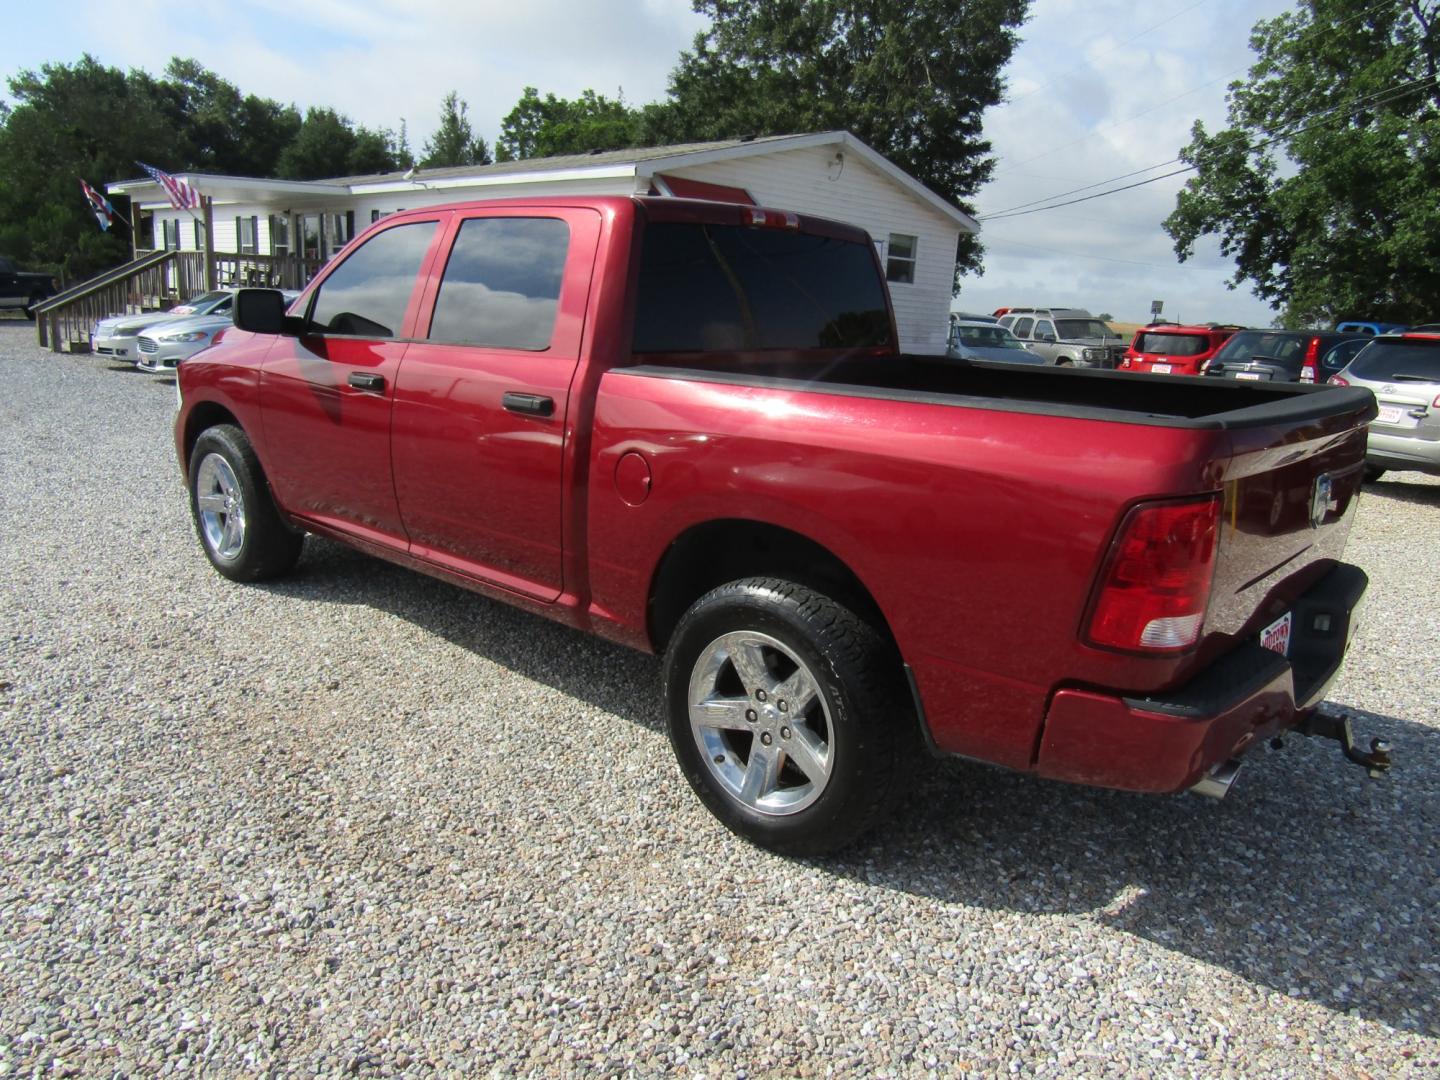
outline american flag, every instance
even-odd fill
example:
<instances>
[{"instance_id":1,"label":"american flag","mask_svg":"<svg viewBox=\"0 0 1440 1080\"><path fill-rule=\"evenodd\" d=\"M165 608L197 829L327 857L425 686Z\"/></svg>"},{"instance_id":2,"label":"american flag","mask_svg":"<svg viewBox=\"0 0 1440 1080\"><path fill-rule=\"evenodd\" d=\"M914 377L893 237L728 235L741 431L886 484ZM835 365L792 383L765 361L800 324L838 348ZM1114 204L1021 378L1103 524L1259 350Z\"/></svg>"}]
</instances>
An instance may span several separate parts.
<instances>
[{"instance_id":1,"label":"american flag","mask_svg":"<svg viewBox=\"0 0 1440 1080\"><path fill-rule=\"evenodd\" d=\"M108 230L112 224L117 214L113 207L105 197L81 178L80 181L84 194L92 209L102 230Z\"/></svg>"},{"instance_id":2,"label":"american flag","mask_svg":"<svg viewBox=\"0 0 1440 1080\"><path fill-rule=\"evenodd\" d=\"M138 161L135 163L147 172L165 191L172 206L178 209L195 209L201 207L201 198L198 192L183 181L150 165Z\"/></svg>"}]
</instances>

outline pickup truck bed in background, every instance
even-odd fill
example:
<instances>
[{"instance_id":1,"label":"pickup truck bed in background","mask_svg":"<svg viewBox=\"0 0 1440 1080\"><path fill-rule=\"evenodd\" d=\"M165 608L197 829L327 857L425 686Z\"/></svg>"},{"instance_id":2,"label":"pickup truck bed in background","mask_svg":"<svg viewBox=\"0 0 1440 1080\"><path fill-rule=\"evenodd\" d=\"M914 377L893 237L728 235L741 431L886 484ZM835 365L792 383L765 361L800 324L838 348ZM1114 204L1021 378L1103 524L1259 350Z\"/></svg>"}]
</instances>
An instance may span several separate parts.
<instances>
[{"instance_id":1,"label":"pickup truck bed in background","mask_svg":"<svg viewBox=\"0 0 1440 1080\"><path fill-rule=\"evenodd\" d=\"M581 198L469 204L394 215L355 240L286 315L274 293L242 290L226 341L181 364L176 438L204 551L221 574L247 581L285 572L300 554L299 531L313 531L664 657L671 743L696 793L729 828L777 850L810 853L849 842L882 813L920 745L1078 782L1165 793L1199 785L1256 741L1302 723L1336 673L1366 580L1340 559L1360 488L1370 396L1363 392L965 362L900 354L874 248L859 230L779 212L670 199Z\"/></svg>"}]
</instances>

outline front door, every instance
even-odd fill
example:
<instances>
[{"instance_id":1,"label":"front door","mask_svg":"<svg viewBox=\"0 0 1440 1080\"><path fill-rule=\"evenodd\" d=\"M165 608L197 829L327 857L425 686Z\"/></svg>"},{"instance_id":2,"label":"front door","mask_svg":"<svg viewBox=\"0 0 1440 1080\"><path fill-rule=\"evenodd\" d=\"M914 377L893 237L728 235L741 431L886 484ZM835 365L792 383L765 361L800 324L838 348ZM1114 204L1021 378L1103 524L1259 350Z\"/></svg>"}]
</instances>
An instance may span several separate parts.
<instances>
[{"instance_id":1,"label":"front door","mask_svg":"<svg viewBox=\"0 0 1440 1080\"><path fill-rule=\"evenodd\" d=\"M401 516L415 555L447 568L549 602L562 591L563 460L571 384L577 366L601 218L593 209L499 208L455 217L443 276L422 303L421 319L398 375L393 422L393 463Z\"/></svg>"},{"instance_id":2,"label":"front door","mask_svg":"<svg viewBox=\"0 0 1440 1080\"><path fill-rule=\"evenodd\" d=\"M405 222L374 234L329 271L309 299L305 334L279 338L262 365L261 405L272 483L282 505L296 515L387 547L405 547L406 539L396 501L390 454L390 423L396 376L418 308L422 281L435 252L444 216Z\"/></svg>"}]
</instances>

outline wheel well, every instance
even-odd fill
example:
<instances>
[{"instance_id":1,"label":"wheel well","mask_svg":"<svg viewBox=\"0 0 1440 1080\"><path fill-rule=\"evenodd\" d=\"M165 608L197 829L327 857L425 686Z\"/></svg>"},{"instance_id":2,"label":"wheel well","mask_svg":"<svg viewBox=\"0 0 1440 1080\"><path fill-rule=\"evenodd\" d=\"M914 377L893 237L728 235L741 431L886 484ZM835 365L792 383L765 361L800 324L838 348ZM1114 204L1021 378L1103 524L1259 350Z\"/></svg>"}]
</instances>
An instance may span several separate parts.
<instances>
[{"instance_id":1,"label":"wheel well","mask_svg":"<svg viewBox=\"0 0 1440 1080\"><path fill-rule=\"evenodd\" d=\"M209 428L222 424L240 425L232 413L222 406L212 402L202 402L195 405L187 419L184 442L184 466L188 471L191 453L196 442L202 433Z\"/></svg>"},{"instance_id":2,"label":"wheel well","mask_svg":"<svg viewBox=\"0 0 1440 1080\"><path fill-rule=\"evenodd\" d=\"M744 520L720 520L693 527L672 542L652 581L648 606L650 640L656 652L662 654L679 619L700 596L724 583L753 576L775 576L804 585L839 601L888 639L894 640L877 603L855 573L828 549L799 534L776 526Z\"/></svg>"}]
</instances>

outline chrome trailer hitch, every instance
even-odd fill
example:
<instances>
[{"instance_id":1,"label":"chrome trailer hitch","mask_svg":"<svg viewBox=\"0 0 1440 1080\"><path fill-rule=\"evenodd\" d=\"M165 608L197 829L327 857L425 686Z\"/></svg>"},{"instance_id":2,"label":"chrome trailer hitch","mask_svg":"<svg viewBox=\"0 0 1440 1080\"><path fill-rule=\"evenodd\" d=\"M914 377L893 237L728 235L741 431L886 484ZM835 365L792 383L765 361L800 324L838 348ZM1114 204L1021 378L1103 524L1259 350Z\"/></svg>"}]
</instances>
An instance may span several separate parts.
<instances>
[{"instance_id":1,"label":"chrome trailer hitch","mask_svg":"<svg viewBox=\"0 0 1440 1080\"><path fill-rule=\"evenodd\" d=\"M1346 757L1352 762L1366 769L1371 778L1380 778L1391 770L1391 743L1379 738L1371 738L1369 752L1362 751L1355 745L1351 715L1343 709L1322 705L1296 730L1307 736L1329 738L1338 741Z\"/></svg>"}]
</instances>

